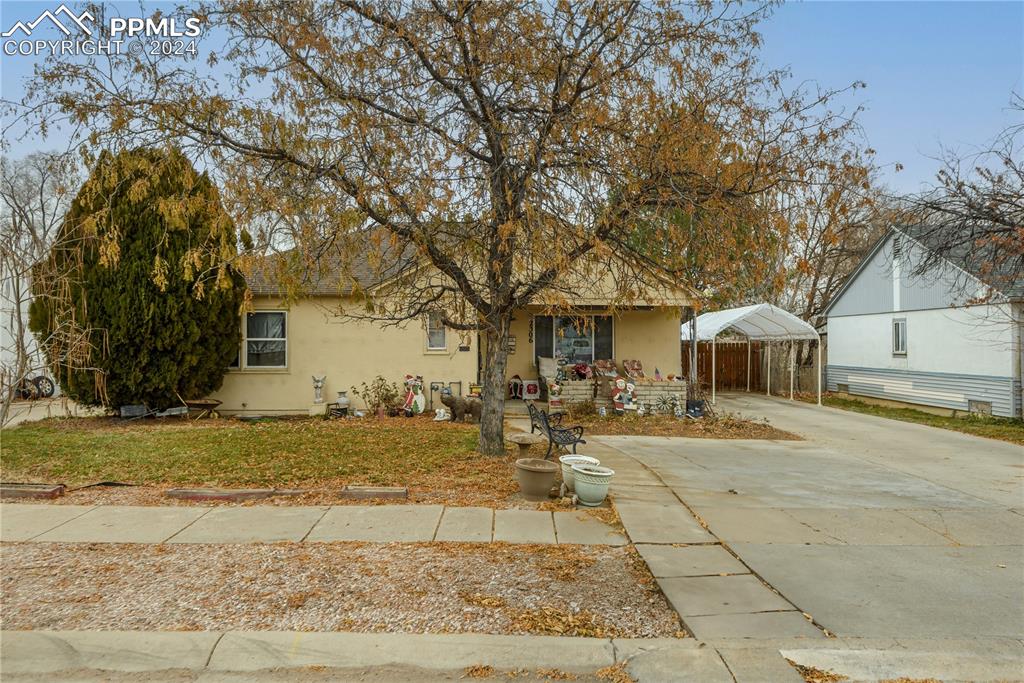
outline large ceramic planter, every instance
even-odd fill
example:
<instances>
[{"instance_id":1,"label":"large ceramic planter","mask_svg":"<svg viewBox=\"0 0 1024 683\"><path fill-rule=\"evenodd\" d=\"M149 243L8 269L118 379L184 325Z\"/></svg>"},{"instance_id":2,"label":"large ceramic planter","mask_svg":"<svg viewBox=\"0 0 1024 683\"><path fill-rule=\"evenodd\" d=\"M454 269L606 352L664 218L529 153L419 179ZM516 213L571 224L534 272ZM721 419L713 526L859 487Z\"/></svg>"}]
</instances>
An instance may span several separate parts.
<instances>
[{"instance_id":1,"label":"large ceramic planter","mask_svg":"<svg viewBox=\"0 0 1024 683\"><path fill-rule=\"evenodd\" d=\"M562 480L568 492L574 492L574 481L572 465L600 465L600 460L589 456L575 455L566 455L558 457L561 465Z\"/></svg>"},{"instance_id":2,"label":"large ceramic planter","mask_svg":"<svg viewBox=\"0 0 1024 683\"><path fill-rule=\"evenodd\" d=\"M596 465L572 465L575 490L580 504L592 507L599 506L606 498L610 482L615 473L612 469Z\"/></svg>"},{"instance_id":3,"label":"large ceramic planter","mask_svg":"<svg viewBox=\"0 0 1024 683\"><path fill-rule=\"evenodd\" d=\"M543 501L548 499L558 471L558 464L541 459L533 458L521 458L516 461L516 475L523 497L532 501Z\"/></svg>"}]
</instances>

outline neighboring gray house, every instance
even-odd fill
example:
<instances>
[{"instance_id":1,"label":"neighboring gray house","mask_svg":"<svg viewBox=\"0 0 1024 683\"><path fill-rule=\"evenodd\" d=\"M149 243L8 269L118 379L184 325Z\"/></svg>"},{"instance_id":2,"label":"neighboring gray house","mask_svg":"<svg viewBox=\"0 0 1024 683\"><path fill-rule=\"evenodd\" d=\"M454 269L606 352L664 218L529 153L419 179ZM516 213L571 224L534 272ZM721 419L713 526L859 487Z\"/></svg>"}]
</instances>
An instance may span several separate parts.
<instances>
[{"instance_id":1,"label":"neighboring gray house","mask_svg":"<svg viewBox=\"0 0 1024 683\"><path fill-rule=\"evenodd\" d=\"M1022 408L1021 366L1024 311L1024 281L987 283L981 269L970 256L946 259L920 276L913 273L928 253L929 232L911 227L893 228L878 241L826 310L828 339L827 389L831 391L958 411L1020 417Z\"/></svg>"}]
</instances>

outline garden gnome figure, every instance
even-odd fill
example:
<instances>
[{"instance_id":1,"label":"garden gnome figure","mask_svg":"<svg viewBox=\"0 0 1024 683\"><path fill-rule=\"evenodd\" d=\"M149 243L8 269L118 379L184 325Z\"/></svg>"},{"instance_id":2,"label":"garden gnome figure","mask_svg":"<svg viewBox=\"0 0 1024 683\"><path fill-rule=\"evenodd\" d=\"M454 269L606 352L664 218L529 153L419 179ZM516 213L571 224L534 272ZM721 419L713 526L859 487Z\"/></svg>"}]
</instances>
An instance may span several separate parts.
<instances>
[{"instance_id":1,"label":"garden gnome figure","mask_svg":"<svg viewBox=\"0 0 1024 683\"><path fill-rule=\"evenodd\" d=\"M320 377L312 376L314 395L314 404L322 404L323 402L322 392L327 376L325 375Z\"/></svg>"}]
</instances>

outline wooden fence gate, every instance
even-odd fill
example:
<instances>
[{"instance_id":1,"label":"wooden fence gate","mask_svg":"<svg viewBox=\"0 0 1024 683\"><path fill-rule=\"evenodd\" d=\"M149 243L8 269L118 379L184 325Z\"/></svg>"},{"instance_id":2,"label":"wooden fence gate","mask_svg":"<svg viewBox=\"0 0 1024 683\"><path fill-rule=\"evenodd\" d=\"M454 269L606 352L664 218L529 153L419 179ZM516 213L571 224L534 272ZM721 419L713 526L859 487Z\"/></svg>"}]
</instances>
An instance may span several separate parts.
<instances>
[{"instance_id":1,"label":"wooden fence gate","mask_svg":"<svg viewBox=\"0 0 1024 683\"><path fill-rule=\"evenodd\" d=\"M715 349L717 390L747 390L748 345L747 341L718 341ZM712 354L712 342L699 342L697 363L698 379L701 386L710 393ZM751 391L764 390L762 379L762 364L761 360L762 346L761 342L750 342L750 381L749 386ZM690 342L682 342L682 365L684 378L689 376Z\"/></svg>"}]
</instances>

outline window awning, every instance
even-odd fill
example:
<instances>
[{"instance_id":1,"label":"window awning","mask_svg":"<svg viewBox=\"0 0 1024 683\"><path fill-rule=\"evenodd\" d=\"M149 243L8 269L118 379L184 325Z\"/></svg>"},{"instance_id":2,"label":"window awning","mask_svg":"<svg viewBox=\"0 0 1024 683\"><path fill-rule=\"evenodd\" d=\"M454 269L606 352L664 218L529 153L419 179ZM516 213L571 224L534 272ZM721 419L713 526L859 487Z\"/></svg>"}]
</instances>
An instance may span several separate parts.
<instances>
[{"instance_id":1,"label":"window awning","mask_svg":"<svg viewBox=\"0 0 1024 683\"><path fill-rule=\"evenodd\" d=\"M819 335L813 326L783 309L767 303L748 306L707 313L698 316L696 322L698 341L712 341L720 334L728 330L734 331L752 340L770 341L775 340L818 340ZM684 323L681 327L681 340L690 341L690 323Z\"/></svg>"}]
</instances>

